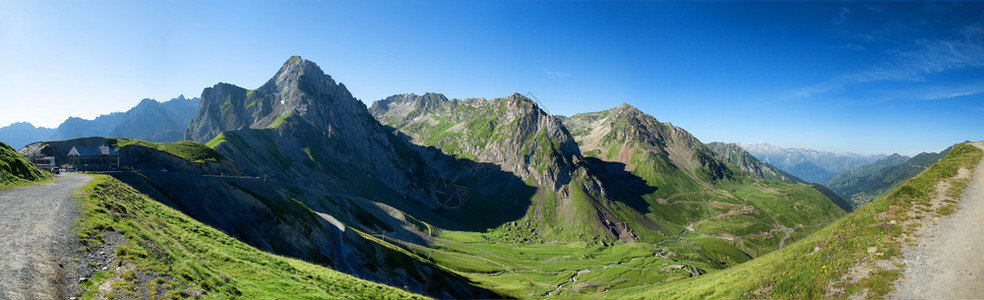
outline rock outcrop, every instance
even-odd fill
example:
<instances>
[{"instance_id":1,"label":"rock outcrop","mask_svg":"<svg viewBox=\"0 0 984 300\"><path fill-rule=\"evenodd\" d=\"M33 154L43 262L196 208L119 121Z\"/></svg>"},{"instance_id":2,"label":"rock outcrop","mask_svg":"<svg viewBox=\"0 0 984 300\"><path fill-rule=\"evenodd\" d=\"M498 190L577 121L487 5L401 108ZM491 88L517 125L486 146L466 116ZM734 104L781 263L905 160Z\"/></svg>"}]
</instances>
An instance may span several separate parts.
<instances>
[{"instance_id":1,"label":"rock outcrop","mask_svg":"<svg viewBox=\"0 0 984 300\"><path fill-rule=\"evenodd\" d=\"M573 172L583 158L574 139L558 119L545 113L535 102L517 93L507 97L489 100L481 99L449 100L441 94L428 93L422 96L410 94L396 95L373 103L370 112L385 125L393 127L412 137L414 143L440 148L446 154L499 165L505 170L537 185L551 188L555 190L570 182Z\"/></svg>"},{"instance_id":2,"label":"rock outcrop","mask_svg":"<svg viewBox=\"0 0 984 300\"><path fill-rule=\"evenodd\" d=\"M256 90L247 90L230 84L220 83L203 91L200 109L187 130L184 138L208 144L253 172L288 182L327 187L337 192L352 193L368 197L378 194L394 194L418 200L420 204L429 205L422 187L427 177L425 169L421 168L419 156L394 135L383 128L368 112L365 105L351 95L344 85L337 83L314 63L296 56L290 58L270 80Z\"/></svg>"},{"instance_id":3,"label":"rock outcrop","mask_svg":"<svg viewBox=\"0 0 984 300\"><path fill-rule=\"evenodd\" d=\"M710 149L728 161L734 164L747 173L758 178L789 183L806 183L806 182L792 175L787 173L757 159L735 143L730 143L712 142L705 145Z\"/></svg>"}]
</instances>

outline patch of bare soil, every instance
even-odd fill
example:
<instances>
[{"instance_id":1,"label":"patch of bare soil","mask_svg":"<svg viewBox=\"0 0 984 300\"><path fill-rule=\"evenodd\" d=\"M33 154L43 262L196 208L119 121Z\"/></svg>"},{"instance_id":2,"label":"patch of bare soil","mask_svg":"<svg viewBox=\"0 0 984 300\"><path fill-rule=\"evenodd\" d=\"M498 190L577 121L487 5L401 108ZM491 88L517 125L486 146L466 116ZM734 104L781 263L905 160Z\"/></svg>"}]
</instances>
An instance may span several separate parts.
<instances>
[{"instance_id":1,"label":"patch of bare soil","mask_svg":"<svg viewBox=\"0 0 984 300\"><path fill-rule=\"evenodd\" d=\"M905 299L984 299L984 261L980 255L980 249L984 249L984 238L980 238L984 230L984 172L984 160L977 167L972 177L970 170L961 170L958 174L958 178L970 177L972 181L956 203L958 210L952 216L933 216L936 209L946 204L949 185L940 185L928 211L923 211L924 224L917 231L914 243L902 250L905 258L899 262L905 266L902 278L896 282L896 290L888 298ZM984 149L984 143L974 143L979 147Z\"/></svg>"}]
</instances>

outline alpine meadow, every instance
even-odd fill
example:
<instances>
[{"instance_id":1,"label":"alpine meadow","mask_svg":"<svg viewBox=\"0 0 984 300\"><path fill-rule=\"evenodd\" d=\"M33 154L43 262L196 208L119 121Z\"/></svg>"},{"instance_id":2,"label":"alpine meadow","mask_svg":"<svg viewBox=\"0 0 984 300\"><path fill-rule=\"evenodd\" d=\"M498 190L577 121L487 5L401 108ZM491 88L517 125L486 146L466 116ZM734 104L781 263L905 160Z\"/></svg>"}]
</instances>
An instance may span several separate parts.
<instances>
[{"instance_id":1,"label":"alpine meadow","mask_svg":"<svg viewBox=\"0 0 984 300\"><path fill-rule=\"evenodd\" d=\"M669 299L984 298L984 262L977 257L984 225L984 107L984 2L670 2L556 1L540 2L452 1L79 3L55 1L0 3L0 87L5 91L0 114L0 294L0 299Z\"/></svg>"}]
</instances>

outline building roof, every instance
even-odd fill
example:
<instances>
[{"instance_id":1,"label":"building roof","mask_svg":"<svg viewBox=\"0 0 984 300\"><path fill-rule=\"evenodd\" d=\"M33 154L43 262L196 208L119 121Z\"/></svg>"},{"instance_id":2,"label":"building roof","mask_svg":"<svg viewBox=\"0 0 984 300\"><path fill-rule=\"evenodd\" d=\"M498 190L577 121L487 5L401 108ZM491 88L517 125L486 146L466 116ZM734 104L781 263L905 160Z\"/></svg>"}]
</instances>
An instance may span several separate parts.
<instances>
[{"instance_id":1,"label":"building roof","mask_svg":"<svg viewBox=\"0 0 984 300\"><path fill-rule=\"evenodd\" d=\"M73 146L73 147L68 154L70 156L79 156L83 157L103 155L116 155L117 152L105 145L97 147L81 147Z\"/></svg>"}]
</instances>

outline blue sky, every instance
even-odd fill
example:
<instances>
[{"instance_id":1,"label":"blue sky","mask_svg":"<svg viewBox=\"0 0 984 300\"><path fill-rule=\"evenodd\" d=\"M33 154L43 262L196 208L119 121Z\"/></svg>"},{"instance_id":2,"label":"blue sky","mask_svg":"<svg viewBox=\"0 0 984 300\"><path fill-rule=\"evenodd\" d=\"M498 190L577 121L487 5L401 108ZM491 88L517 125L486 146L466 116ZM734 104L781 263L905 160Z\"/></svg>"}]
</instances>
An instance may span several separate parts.
<instances>
[{"instance_id":1,"label":"blue sky","mask_svg":"<svg viewBox=\"0 0 984 300\"><path fill-rule=\"evenodd\" d=\"M984 3L726 2L627 2L415 1L411 2L109 1L0 1L0 126L23 120L52 128L69 116L89 118L113 111L124 111L145 98L166 100L181 94L191 97L220 81L254 89L269 79L289 56L298 55L315 62L366 104L397 93L441 92L450 97L503 97L515 92L534 94L548 112L563 115L602 110L627 102L663 121L682 127L703 141L766 142L782 146L865 153L914 153L939 150L962 140L984 140Z\"/></svg>"}]
</instances>

